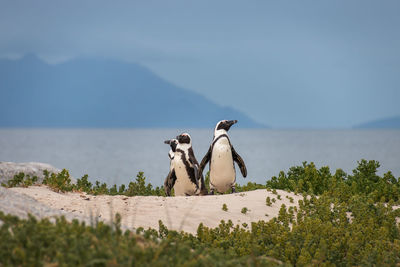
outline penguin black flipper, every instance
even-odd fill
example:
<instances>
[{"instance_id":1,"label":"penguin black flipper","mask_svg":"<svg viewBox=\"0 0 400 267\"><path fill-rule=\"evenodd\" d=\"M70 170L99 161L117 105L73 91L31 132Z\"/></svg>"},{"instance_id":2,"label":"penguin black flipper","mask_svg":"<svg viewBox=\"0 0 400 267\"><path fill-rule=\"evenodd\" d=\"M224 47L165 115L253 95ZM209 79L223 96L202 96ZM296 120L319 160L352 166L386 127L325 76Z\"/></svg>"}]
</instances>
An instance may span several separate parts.
<instances>
[{"instance_id":1,"label":"penguin black flipper","mask_svg":"<svg viewBox=\"0 0 400 267\"><path fill-rule=\"evenodd\" d=\"M200 164L199 170L199 174L202 175L204 169L207 164L211 159L212 150L212 146L210 146L210 147L206 154L203 158Z\"/></svg>"},{"instance_id":2,"label":"penguin black flipper","mask_svg":"<svg viewBox=\"0 0 400 267\"><path fill-rule=\"evenodd\" d=\"M243 160L240 156L235 150L232 145L231 148L233 159L238 165L244 178L247 176L247 170L245 164Z\"/></svg>"},{"instance_id":3,"label":"penguin black flipper","mask_svg":"<svg viewBox=\"0 0 400 267\"><path fill-rule=\"evenodd\" d=\"M193 165L195 181L196 181L196 185L199 186L199 165L194 155L193 149L190 147L188 150L189 162Z\"/></svg>"},{"instance_id":4,"label":"penguin black flipper","mask_svg":"<svg viewBox=\"0 0 400 267\"><path fill-rule=\"evenodd\" d=\"M208 191L205 185L204 177L201 173L200 176L201 183L200 190L200 195L208 195Z\"/></svg>"},{"instance_id":5,"label":"penguin black flipper","mask_svg":"<svg viewBox=\"0 0 400 267\"><path fill-rule=\"evenodd\" d=\"M173 168L169 173L165 180L164 185L164 190L167 196L171 196L171 191L174 186L176 179L177 179L175 174L175 170Z\"/></svg>"}]
</instances>

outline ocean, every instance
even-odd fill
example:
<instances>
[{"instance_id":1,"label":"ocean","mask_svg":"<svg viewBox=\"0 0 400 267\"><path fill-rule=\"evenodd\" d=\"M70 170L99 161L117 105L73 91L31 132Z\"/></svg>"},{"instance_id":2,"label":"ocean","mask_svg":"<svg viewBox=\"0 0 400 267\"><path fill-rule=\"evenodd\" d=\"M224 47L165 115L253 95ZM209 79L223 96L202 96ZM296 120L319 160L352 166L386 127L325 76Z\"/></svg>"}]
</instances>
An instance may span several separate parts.
<instances>
[{"instance_id":1,"label":"ocean","mask_svg":"<svg viewBox=\"0 0 400 267\"><path fill-rule=\"evenodd\" d=\"M143 171L148 181L155 185L162 185L169 170L169 160L168 156L169 146L164 144L164 140L172 138L185 131L191 134L193 147L196 158L200 162L208 149L213 137L213 129L27 129L0 129L0 161L25 162L41 162L48 163L60 169L66 168L74 178L79 178L88 173L90 181L98 180L110 184L127 184L134 179L139 171ZM233 127L229 132L230 139L236 150L245 161L248 171L248 177L244 180L237 166L237 183L242 184L250 182L264 183L273 176L277 176L281 170L287 172L290 167L300 165L305 161L315 163L317 167L329 166L333 173L338 167L350 174L357 165L357 161L363 159L380 161L379 175L390 170L396 177L400 177L400 130L280 130L258 129L237 129ZM207 165L204 175L208 169Z\"/></svg>"}]
</instances>

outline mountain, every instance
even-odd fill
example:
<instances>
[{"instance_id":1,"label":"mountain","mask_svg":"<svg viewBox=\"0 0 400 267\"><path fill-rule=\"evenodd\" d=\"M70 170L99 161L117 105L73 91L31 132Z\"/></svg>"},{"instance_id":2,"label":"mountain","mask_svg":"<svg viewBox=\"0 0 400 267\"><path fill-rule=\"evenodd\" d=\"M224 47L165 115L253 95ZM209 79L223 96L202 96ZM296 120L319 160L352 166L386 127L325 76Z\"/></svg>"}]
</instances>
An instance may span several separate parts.
<instances>
[{"instance_id":1,"label":"mountain","mask_svg":"<svg viewBox=\"0 0 400 267\"><path fill-rule=\"evenodd\" d=\"M380 128L391 129L389 128L396 129L400 129L400 116L397 116L393 117L385 118L368 122L356 126L356 128Z\"/></svg>"},{"instance_id":2,"label":"mountain","mask_svg":"<svg viewBox=\"0 0 400 267\"><path fill-rule=\"evenodd\" d=\"M214 127L215 123L222 119L237 119L241 127L264 127L247 116L233 108L220 106L201 95L178 87L162 79L146 68L137 64L101 59L76 59L61 64L51 65L44 62L34 55L28 55L18 60L0 60L0 127L7 127Z\"/></svg>"}]
</instances>

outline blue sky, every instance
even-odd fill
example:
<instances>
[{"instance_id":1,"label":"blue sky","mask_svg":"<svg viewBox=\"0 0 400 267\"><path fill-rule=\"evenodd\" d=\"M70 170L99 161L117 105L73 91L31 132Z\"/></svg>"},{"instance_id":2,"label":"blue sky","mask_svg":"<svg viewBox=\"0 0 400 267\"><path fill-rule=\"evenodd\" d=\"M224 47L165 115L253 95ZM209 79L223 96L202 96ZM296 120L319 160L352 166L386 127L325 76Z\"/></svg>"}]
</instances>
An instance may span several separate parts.
<instances>
[{"instance_id":1,"label":"blue sky","mask_svg":"<svg viewBox=\"0 0 400 267\"><path fill-rule=\"evenodd\" d=\"M335 1L131 1L54 1L12 1L0 0L0 58L17 58L26 53L34 53L51 63L61 62L76 57L102 57L140 63L174 84L201 93L218 104L232 106L246 113L259 122L278 128L345 128L367 121L384 117L400 115L400 1L339 0Z\"/></svg>"}]
</instances>

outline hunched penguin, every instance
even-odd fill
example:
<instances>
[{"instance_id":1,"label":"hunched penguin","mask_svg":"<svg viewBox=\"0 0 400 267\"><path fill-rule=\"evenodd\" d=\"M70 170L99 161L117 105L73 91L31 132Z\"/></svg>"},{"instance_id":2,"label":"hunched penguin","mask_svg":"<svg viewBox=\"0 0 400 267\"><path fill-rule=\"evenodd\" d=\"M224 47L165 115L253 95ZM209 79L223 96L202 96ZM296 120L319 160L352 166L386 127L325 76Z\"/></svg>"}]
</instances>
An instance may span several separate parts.
<instances>
[{"instance_id":1,"label":"hunched penguin","mask_svg":"<svg viewBox=\"0 0 400 267\"><path fill-rule=\"evenodd\" d=\"M176 148L178 144L178 140L174 139L170 139L172 140L168 140L164 141L165 144L169 144L171 149L169 151L168 155L170 159L170 169L169 173L164 182L164 190L167 196L171 196L171 191L175 183L176 179L175 171L173 165L173 161L175 154Z\"/></svg>"},{"instance_id":2,"label":"hunched penguin","mask_svg":"<svg viewBox=\"0 0 400 267\"><path fill-rule=\"evenodd\" d=\"M202 174L203 170L208 162L210 162L209 166L210 174L209 172L210 184L210 194L214 194L215 189L216 190L221 193L225 193L228 189L232 189L232 193L235 193L236 179L236 175L234 163L235 161L237 163L244 178L247 176L247 170L243 160L235 150L231 143L227 133L231 126L237 122L237 120L223 120L218 122L215 128L213 141L208 151L202 160L199 169L199 174Z\"/></svg>"},{"instance_id":3,"label":"hunched penguin","mask_svg":"<svg viewBox=\"0 0 400 267\"><path fill-rule=\"evenodd\" d=\"M175 196L205 195L208 193L205 187L203 175L199 175L199 165L194 155L191 142L191 136L187 133L183 133L177 137L177 142L178 141L172 162L172 165L173 173L170 171L172 181L174 172L176 178L173 187L175 192Z\"/></svg>"}]
</instances>

